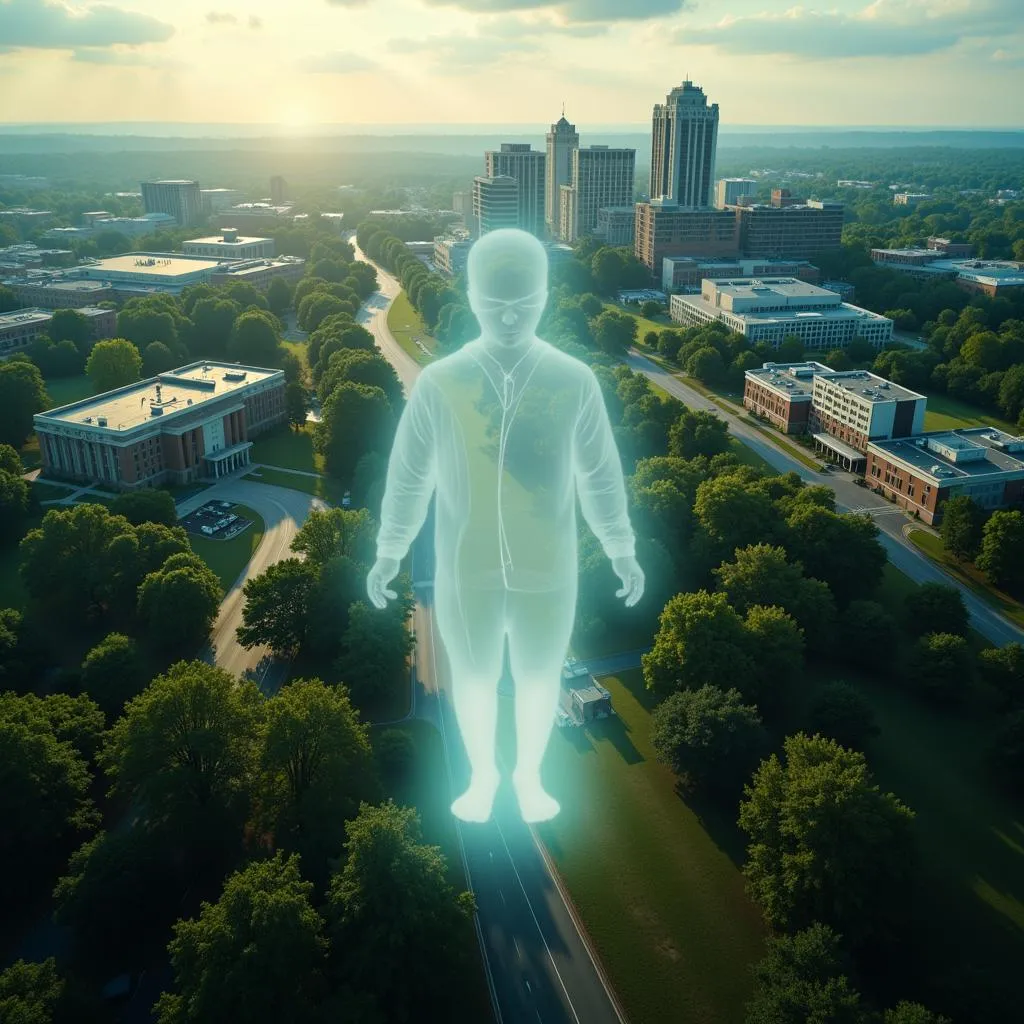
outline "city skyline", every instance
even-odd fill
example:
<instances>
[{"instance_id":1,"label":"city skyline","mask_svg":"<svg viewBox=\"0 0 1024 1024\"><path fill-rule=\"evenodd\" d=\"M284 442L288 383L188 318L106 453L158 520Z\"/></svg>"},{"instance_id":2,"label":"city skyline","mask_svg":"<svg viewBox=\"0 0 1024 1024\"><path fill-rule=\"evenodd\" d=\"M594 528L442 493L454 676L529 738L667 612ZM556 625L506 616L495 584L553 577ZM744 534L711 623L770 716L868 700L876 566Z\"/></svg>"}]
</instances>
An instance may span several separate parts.
<instances>
[{"instance_id":1,"label":"city skyline","mask_svg":"<svg viewBox=\"0 0 1024 1024\"><path fill-rule=\"evenodd\" d=\"M157 0L121 0L109 5L77 0L0 0L0 123L78 123L151 121L158 110L172 123L276 124L294 132L317 125L536 124L554 121L563 99L574 123L641 125L667 84L689 78L720 102L725 126L731 110L737 125L845 126L1020 127L1019 95L1024 88L1024 37L1017 0L834 0L827 12L789 6L788 0L730 0L714 5L673 0L560 0L296 0L286 10L268 0L179 0L171 23ZM769 101L752 106L751 96L762 96L767 83Z\"/></svg>"}]
</instances>

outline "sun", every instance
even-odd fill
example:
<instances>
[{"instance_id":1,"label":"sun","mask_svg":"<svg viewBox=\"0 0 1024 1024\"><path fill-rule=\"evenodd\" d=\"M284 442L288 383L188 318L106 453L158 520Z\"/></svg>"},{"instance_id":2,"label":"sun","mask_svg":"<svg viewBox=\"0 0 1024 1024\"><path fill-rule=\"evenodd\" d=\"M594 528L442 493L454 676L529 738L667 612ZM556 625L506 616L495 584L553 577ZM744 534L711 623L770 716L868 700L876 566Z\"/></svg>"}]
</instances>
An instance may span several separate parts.
<instances>
[{"instance_id":1,"label":"sun","mask_svg":"<svg viewBox=\"0 0 1024 1024\"><path fill-rule=\"evenodd\" d=\"M307 128L311 123L310 111L304 107L293 106L282 109L278 117L278 124L283 128L289 130L294 130Z\"/></svg>"}]
</instances>

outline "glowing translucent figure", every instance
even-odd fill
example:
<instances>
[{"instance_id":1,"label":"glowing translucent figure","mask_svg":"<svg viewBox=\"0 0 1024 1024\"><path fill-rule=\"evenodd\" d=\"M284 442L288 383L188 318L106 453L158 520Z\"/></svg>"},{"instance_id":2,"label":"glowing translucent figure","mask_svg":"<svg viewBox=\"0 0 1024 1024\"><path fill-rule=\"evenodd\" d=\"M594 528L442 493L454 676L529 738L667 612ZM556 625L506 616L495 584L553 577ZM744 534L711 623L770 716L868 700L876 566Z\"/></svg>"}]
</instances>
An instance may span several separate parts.
<instances>
[{"instance_id":1,"label":"glowing translucent figure","mask_svg":"<svg viewBox=\"0 0 1024 1024\"><path fill-rule=\"evenodd\" d=\"M620 460L597 379L589 367L534 335L547 299L547 255L534 236L512 229L485 234L471 249L468 262L469 300L481 326L481 337L423 370L403 411L390 457L375 564L367 580L369 597L379 609L395 594L388 587L425 519L431 496L436 493L435 556L435 619L452 671L452 701L472 772L469 787L452 805L453 814L466 821L486 821L500 780L496 760L497 685L502 672L505 640L515 687L517 759L513 783L525 821L553 818L560 806L542 787L540 770L559 700L562 668L575 616L577 576L576 498L622 583L618 594L631 607L643 596L644 576L635 558Z\"/></svg>"}]
</instances>

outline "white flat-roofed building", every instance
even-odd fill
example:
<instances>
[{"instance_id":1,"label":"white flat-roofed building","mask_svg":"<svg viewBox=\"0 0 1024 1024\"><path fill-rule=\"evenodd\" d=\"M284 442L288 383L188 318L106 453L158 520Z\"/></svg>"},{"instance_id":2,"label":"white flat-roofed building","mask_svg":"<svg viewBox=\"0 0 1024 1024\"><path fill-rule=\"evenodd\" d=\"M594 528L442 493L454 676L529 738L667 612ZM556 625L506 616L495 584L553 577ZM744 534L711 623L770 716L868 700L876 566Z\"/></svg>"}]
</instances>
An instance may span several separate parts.
<instances>
[{"instance_id":1,"label":"white flat-roofed building","mask_svg":"<svg viewBox=\"0 0 1024 1024\"><path fill-rule=\"evenodd\" d=\"M777 347L789 334L799 337L808 349L827 350L845 347L853 338L862 337L878 348L892 339L893 320L859 307L844 303L836 293L791 277L773 278L704 279L700 295L673 295L669 309L673 320L685 326L701 326L718 321L744 336L752 343L763 342Z\"/></svg>"},{"instance_id":2,"label":"white flat-roofed building","mask_svg":"<svg viewBox=\"0 0 1024 1024\"><path fill-rule=\"evenodd\" d=\"M221 262L209 277L209 284L216 286L226 284L232 281L243 281L264 290L274 278L280 278L290 283L296 283L305 273L306 260L300 257L288 256L279 256L271 258Z\"/></svg>"},{"instance_id":3,"label":"white flat-roofed building","mask_svg":"<svg viewBox=\"0 0 1024 1024\"><path fill-rule=\"evenodd\" d=\"M172 253L134 252L90 261L72 269L68 274L80 279L106 281L114 284L129 283L159 286L174 289L193 284L206 282L223 261L209 258Z\"/></svg>"},{"instance_id":4,"label":"white flat-roofed building","mask_svg":"<svg viewBox=\"0 0 1024 1024\"><path fill-rule=\"evenodd\" d=\"M275 242L272 238L240 235L236 228L222 228L219 235L203 237L183 242L182 250L185 255L208 257L220 259L249 259L274 257Z\"/></svg>"},{"instance_id":5,"label":"white flat-roofed building","mask_svg":"<svg viewBox=\"0 0 1024 1024\"><path fill-rule=\"evenodd\" d=\"M894 205L913 206L920 202L930 201L933 198L931 194L921 193L898 192L894 194L893 201Z\"/></svg>"},{"instance_id":6,"label":"white flat-roofed building","mask_svg":"<svg viewBox=\"0 0 1024 1024\"><path fill-rule=\"evenodd\" d=\"M229 188L212 188L208 189L200 189L201 202L205 210L209 212L219 212L244 201L245 195L241 190Z\"/></svg>"},{"instance_id":7,"label":"white flat-roofed building","mask_svg":"<svg viewBox=\"0 0 1024 1024\"><path fill-rule=\"evenodd\" d=\"M715 184L715 206L720 209L736 204L741 197L748 197L755 194L759 184L757 180L752 178L732 177L718 179Z\"/></svg>"},{"instance_id":8,"label":"white flat-roofed building","mask_svg":"<svg viewBox=\"0 0 1024 1024\"><path fill-rule=\"evenodd\" d=\"M808 261L792 259L738 259L692 256L667 256L662 259L662 289L669 294L674 292L699 293L704 279L752 277L794 277L816 285L820 277L820 270Z\"/></svg>"},{"instance_id":9,"label":"white flat-roofed building","mask_svg":"<svg viewBox=\"0 0 1024 1024\"><path fill-rule=\"evenodd\" d=\"M110 217L94 221L91 226L94 235L109 231L113 231L123 234L131 239L152 233L160 229L175 226L177 222L171 215L160 212L152 212L139 217Z\"/></svg>"},{"instance_id":10,"label":"white flat-roofed building","mask_svg":"<svg viewBox=\"0 0 1024 1024\"><path fill-rule=\"evenodd\" d=\"M161 375L34 416L45 477L93 482L121 491L225 476L250 463L251 436L286 420L284 371L222 362L199 361Z\"/></svg>"},{"instance_id":11,"label":"white flat-roofed building","mask_svg":"<svg viewBox=\"0 0 1024 1024\"><path fill-rule=\"evenodd\" d=\"M472 242L468 239L441 237L434 240L433 257L434 266L439 272L451 277L457 276L465 270Z\"/></svg>"},{"instance_id":12,"label":"white flat-roofed building","mask_svg":"<svg viewBox=\"0 0 1024 1024\"><path fill-rule=\"evenodd\" d=\"M875 265L920 278L952 279L960 288L973 293L981 293L994 297L1024 286L1024 263L1010 260L966 258L949 258L948 252L943 247L929 248L912 247L887 249L875 248L869 253ZM946 241L938 238L937 243Z\"/></svg>"}]
</instances>

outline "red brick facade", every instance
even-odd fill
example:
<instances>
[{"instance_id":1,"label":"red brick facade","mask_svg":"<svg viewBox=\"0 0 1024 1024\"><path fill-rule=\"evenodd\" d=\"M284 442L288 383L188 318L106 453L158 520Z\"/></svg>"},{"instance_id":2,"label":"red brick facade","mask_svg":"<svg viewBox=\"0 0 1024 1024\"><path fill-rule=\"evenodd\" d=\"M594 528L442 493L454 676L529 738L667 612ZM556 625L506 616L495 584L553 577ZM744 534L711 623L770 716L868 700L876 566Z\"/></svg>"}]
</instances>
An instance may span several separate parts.
<instances>
[{"instance_id":1,"label":"red brick facade","mask_svg":"<svg viewBox=\"0 0 1024 1024\"><path fill-rule=\"evenodd\" d=\"M745 383L744 406L752 412L765 418L784 433L802 433L807 429L811 404L809 395L806 400L795 402L790 396L780 394L777 390L747 378Z\"/></svg>"},{"instance_id":2,"label":"red brick facade","mask_svg":"<svg viewBox=\"0 0 1024 1024\"><path fill-rule=\"evenodd\" d=\"M867 434L844 422L840 419L818 409L812 409L809 419L809 426L811 431L817 433L822 432L827 433L840 441L861 452L865 451L869 438Z\"/></svg>"}]
</instances>

